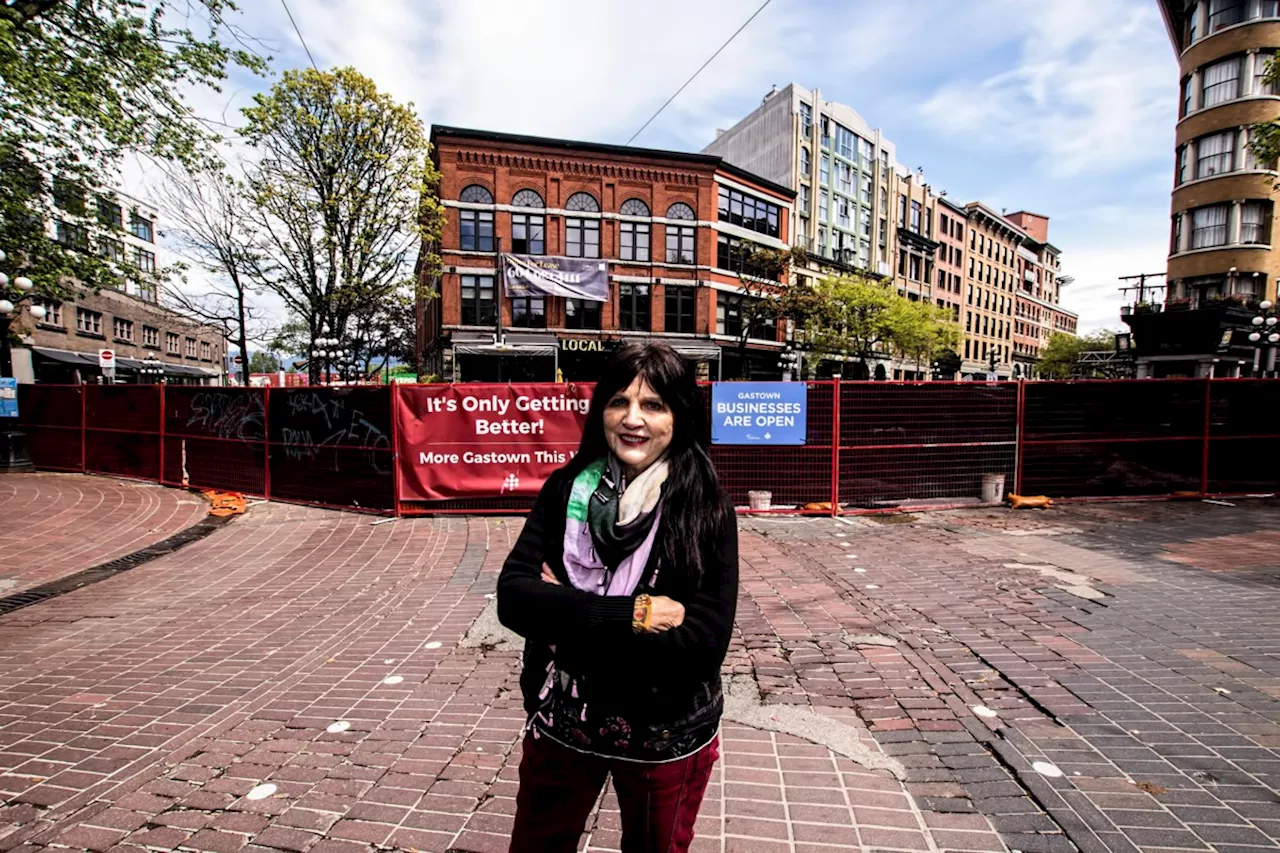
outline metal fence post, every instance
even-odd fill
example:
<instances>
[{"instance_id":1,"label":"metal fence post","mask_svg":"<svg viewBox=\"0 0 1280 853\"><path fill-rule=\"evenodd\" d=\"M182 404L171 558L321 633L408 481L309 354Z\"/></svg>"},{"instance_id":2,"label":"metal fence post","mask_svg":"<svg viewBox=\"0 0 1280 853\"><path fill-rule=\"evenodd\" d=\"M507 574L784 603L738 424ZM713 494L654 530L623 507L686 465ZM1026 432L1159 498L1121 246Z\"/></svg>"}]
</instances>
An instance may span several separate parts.
<instances>
[{"instance_id":1,"label":"metal fence post","mask_svg":"<svg viewBox=\"0 0 1280 853\"><path fill-rule=\"evenodd\" d=\"M399 429L398 424L400 405L400 395L399 384L392 382L390 386L391 454L391 463L393 467L393 504L395 517L401 517L401 478L399 444Z\"/></svg>"},{"instance_id":2,"label":"metal fence post","mask_svg":"<svg viewBox=\"0 0 1280 853\"><path fill-rule=\"evenodd\" d=\"M1208 495L1209 477L1209 465L1211 418L1211 398L1212 378L1206 376L1204 394L1204 415L1202 445L1201 476L1201 483L1200 494L1202 498Z\"/></svg>"},{"instance_id":3,"label":"metal fence post","mask_svg":"<svg viewBox=\"0 0 1280 853\"><path fill-rule=\"evenodd\" d=\"M832 433L831 441L832 445L831 476L831 517L837 517L840 512L840 463L839 456L841 440L840 412L841 408L840 381L839 377L833 377L833 390Z\"/></svg>"},{"instance_id":4,"label":"metal fence post","mask_svg":"<svg viewBox=\"0 0 1280 853\"><path fill-rule=\"evenodd\" d=\"M87 405L87 385L81 384L78 389L81 397L80 425L81 467L81 473L87 473L87 434L86 425L87 419L86 415Z\"/></svg>"},{"instance_id":5,"label":"metal fence post","mask_svg":"<svg viewBox=\"0 0 1280 853\"><path fill-rule=\"evenodd\" d=\"M163 485L165 481L165 411L166 403L164 383L157 383L159 391L159 422L158 455L159 465L157 481Z\"/></svg>"},{"instance_id":6,"label":"metal fence post","mask_svg":"<svg viewBox=\"0 0 1280 853\"><path fill-rule=\"evenodd\" d=\"M1014 494L1022 495L1023 460L1025 424L1025 379L1019 378L1017 386L1016 418L1015 431L1015 463Z\"/></svg>"},{"instance_id":7,"label":"metal fence post","mask_svg":"<svg viewBox=\"0 0 1280 853\"><path fill-rule=\"evenodd\" d=\"M264 473L264 499L271 500L270 430L269 414L270 410L270 385L263 386L263 408L264 436L263 440L264 448Z\"/></svg>"}]
</instances>

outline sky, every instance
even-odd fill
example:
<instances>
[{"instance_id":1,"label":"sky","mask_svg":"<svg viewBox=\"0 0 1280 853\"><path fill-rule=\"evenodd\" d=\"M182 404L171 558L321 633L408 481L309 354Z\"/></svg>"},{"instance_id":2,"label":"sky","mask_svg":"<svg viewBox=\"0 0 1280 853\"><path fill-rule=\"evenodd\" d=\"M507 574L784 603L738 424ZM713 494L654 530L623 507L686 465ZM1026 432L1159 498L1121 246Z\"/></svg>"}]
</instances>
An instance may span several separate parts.
<instances>
[{"instance_id":1,"label":"sky","mask_svg":"<svg viewBox=\"0 0 1280 853\"><path fill-rule=\"evenodd\" d=\"M925 181L957 202L980 200L995 209L1028 210L1050 217L1049 240L1063 252L1063 272L1075 281L1063 289L1062 304L1080 315L1080 332L1119 327L1120 275L1164 271L1167 252L1178 78L1176 61L1155 0L880 0L774 0L634 142L639 146L696 151L753 109L772 86L795 82L852 107L896 144L900 165L924 170ZM764 1L754 0L287 0L302 38L320 69L351 65L399 100L412 103L424 123L623 144ZM309 62L280 0L244 1L238 23L271 55L274 74ZM255 92L267 90L274 79L236 73L221 92L194 92L190 101L200 115L235 125ZM137 166L126 171L125 188L153 197L164 189L140 178Z\"/></svg>"}]
</instances>

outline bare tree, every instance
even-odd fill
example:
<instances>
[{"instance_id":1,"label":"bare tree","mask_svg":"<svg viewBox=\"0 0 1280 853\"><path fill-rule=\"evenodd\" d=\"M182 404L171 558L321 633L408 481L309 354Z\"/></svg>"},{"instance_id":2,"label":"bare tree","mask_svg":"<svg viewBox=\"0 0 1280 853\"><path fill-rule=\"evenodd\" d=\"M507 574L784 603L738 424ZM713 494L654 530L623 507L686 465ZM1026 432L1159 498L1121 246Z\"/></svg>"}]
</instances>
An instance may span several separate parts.
<instances>
[{"instance_id":1,"label":"bare tree","mask_svg":"<svg viewBox=\"0 0 1280 853\"><path fill-rule=\"evenodd\" d=\"M236 180L224 171L197 173L183 168L168 171L165 191L156 194L162 199L159 206L165 220L171 224L167 230L171 249L211 277L201 290L166 288L166 298L174 308L209 322L222 325L241 352L241 383L248 387L250 371L248 347L249 340L260 341L268 334L265 312L252 301L260 295L264 283L259 277L261 255L255 248L255 235L250 227L244 193Z\"/></svg>"},{"instance_id":2,"label":"bare tree","mask_svg":"<svg viewBox=\"0 0 1280 853\"><path fill-rule=\"evenodd\" d=\"M411 106L399 105L351 67L322 72L310 69L285 72L270 92L256 96L254 106L246 109L244 135L261 156L247 171L252 203L250 214L258 229L263 256L257 276L284 301L292 318L304 322L308 353L326 324L332 336L347 343L351 338L350 319L391 298L405 279L414 254L439 232L440 207L429 191L439 177L428 157L428 140ZM319 365L311 365L311 380L317 381Z\"/></svg>"}]
</instances>

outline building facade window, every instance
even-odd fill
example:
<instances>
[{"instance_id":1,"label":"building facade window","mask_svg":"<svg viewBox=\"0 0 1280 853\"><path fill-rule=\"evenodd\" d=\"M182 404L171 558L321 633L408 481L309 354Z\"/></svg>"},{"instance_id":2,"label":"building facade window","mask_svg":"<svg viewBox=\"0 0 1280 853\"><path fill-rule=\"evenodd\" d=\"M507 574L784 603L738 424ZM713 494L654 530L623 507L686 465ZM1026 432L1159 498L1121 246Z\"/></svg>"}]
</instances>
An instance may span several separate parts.
<instances>
[{"instance_id":1,"label":"building facade window","mask_svg":"<svg viewBox=\"0 0 1280 853\"><path fill-rule=\"evenodd\" d=\"M855 135L849 130L841 125L837 122L835 126L835 149L840 156L850 160L856 159Z\"/></svg>"},{"instance_id":2,"label":"building facade window","mask_svg":"<svg viewBox=\"0 0 1280 853\"><path fill-rule=\"evenodd\" d=\"M165 336L166 346L166 353L173 355L179 355L179 334L171 332L166 332Z\"/></svg>"},{"instance_id":3,"label":"building facade window","mask_svg":"<svg viewBox=\"0 0 1280 853\"><path fill-rule=\"evenodd\" d=\"M851 166L847 163L841 162L837 162L836 166L837 178L837 190L848 195L853 195L853 171Z\"/></svg>"},{"instance_id":4,"label":"building facade window","mask_svg":"<svg viewBox=\"0 0 1280 853\"><path fill-rule=\"evenodd\" d=\"M119 264L123 264L125 259L125 249L122 241L105 237L100 237L97 241L98 256L105 260Z\"/></svg>"},{"instance_id":5,"label":"building facade window","mask_svg":"<svg viewBox=\"0 0 1280 853\"><path fill-rule=\"evenodd\" d=\"M200 341L200 356L201 360L208 361L212 361L212 345L208 342Z\"/></svg>"},{"instance_id":6,"label":"building facade window","mask_svg":"<svg viewBox=\"0 0 1280 853\"><path fill-rule=\"evenodd\" d=\"M512 212L512 232L511 251L518 254L541 255L545 254L545 214L539 213ZM522 189L513 196L511 203L513 207L543 209L545 205L541 195L530 189Z\"/></svg>"},{"instance_id":7,"label":"building facade window","mask_svg":"<svg viewBox=\"0 0 1280 853\"><path fill-rule=\"evenodd\" d=\"M184 356L190 358L197 358L197 339L188 337L184 339Z\"/></svg>"},{"instance_id":8,"label":"building facade window","mask_svg":"<svg viewBox=\"0 0 1280 853\"><path fill-rule=\"evenodd\" d=\"M492 326L496 324L497 316L496 312L495 281L494 276L461 275L460 282L461 323L465 325L480 326Z\"/></svg>"},{"instance_id":9,"label":"building facade window","mask_svg":"<svg viewBox=\"0 0 1280 853\"><path fill-rule=\"evenodd\" d=\"M46 314L45 318L39 322L41 325L63 327L64 323L63 319L61 303L44 300L37 300L35 304L42 306L45 310Z\"/></svg>"},{"instance_id":10,"label":"building facade window","mask_svg":"<svg viewBox=\"0 0 1280 853\"><path fill-rule=\"evenodd\" d=\"M823 189L819 191L819 223L826 224L829 220L830 197L827 190Z\"/></svg>"},{"instance_id":11,"label":"building facade window","mask_svg":"<svg viewBox=\"0 0 1280 853\"><path fill-rule=\"evenodd\" d=\"M123 213L120 205L106 198L98 198L97 203L97 220L98 224L108 228L123 229Z\"/></svg>"},{"instance_id":12,"label":"building facade window","mask_svg":"<svg viewBox=\"0 0 1280 853\"><path fill-rule=\"evenodd\" d=\"M651 226L646 222L642 223L623 220L619 224L620 259L646 262L650 260ZM648 217L650 213L648 206L640 199L629 199L620 207L620 214L626 216Z\"/></svg>"},{"instance_id":13,"label":"building facade window","mask_svg":"<svg viewBox=\"0 0 1280 853\"><path fill-rule=\"evenodd\" d=\"M1208 108L1240 97L1240 75L1242 58L1237 56L1206 66L1203 71L1203 84L1201 102L1202 108Z\"/></svg>"},{"instance_id":14,"label":"building facade window","mask_svg":"<svg viewBox=\"0 0 1280 853\"><path fill-rule=\"evenodd\" d=\"M820 158L819 186L826 187L830 185L830 156L824 152Z\"/></svg>"},{"instance_id":15,"label":"building facade window","mask_svg":"<svg viewBox=\"0 0 1280 853\"><path fill-rule=\"evenodd\" d=\"M1270 242L1267 226L1270 205L1268 202L1253 201L1242 204L1240 208L1241 224L1241 243L1250 244L1266 244Z\"/></svg>"},{"instance_id":16,"label":"building facade window","mask_svg":"<svg viewBox=\"0 0 1280 853\"><path fill-rule=\"evenodd\" d=\"M621 283L619 287L619 329L629 331L650 331L650 309L649 286L644 284L637 284Z\"/></svg>"},{"instance_id":17,"label":"building facade window","mask_svg":"<svg viewBox=\"0 0 1280 853\"><path fill-rule=\"evenodd\" d=\"M1196 144L1197 153L1196 172L1195 177L1199 179L1232 171L1236 135L1233 130L1200 138Z\"/></svg>"},{"instance_id":18,"label":"building facade window","mask_svg":"<svg viewBox=\"0 0 1280 853\"><path fill-rule=\"evenodd\" d=\"M511 297L512 313L512 326L518 328L546 328L545 297L540 295L536 296Z\"/></svg>"},{"instance_id":19,"label":"building facade window","mask_svg":"<svg viewBox=\"0 0 1280 853\"><path fill-rule=\"evenodd\" d=\"M87 229L82 226L65 222L58 219L55 224L55 240L66 249L83 252L88 250L89 245Z\"/></svg>"},{"instance_id":20,"label":"building facade window","mask_svg":"<svg viewBox=\"0 0 1280 853\"><path fill-rule=\"evenodd\" d=\"M159 348L160 331L157 328L144 325L142 328L142 346L150 348Z\"/></svg>"},{"instance_id":21,"label":"building facade window","mask_svg":"<svg viewBox=\"0 0 1280 853\"><path fill-rule=\"evenodd\" d=\"M1227 239L1228 205L1223 204L1195 209L1192 214L1191 248L1195 249L1226 245Z\"/></svg>"},{"instance_id":22,"label":"building facade window","mask_svg":"<svg viewBox=\"0 0 1280 853\"><path fill-rule=\"evenodd\" d=\"M113 317L112 322L112 331L113 337L117 340L132 342L134 338L134 325L132 321L117 317Z\"/></svg>"},{"instance_id":23,"label":"building facade window","mask_svg":"<svg viewBox=\"0 0 1280 853\"><path fill-rule=\"evenodd\" d=\"M666 236L666 259L667 263L696 264L696 227L669 223L665 226ZM682 202L677 202L668 208L666 216L667 220L694 220L695 216L692 206Z\"/></svg>"},{"instance_id":24,"label":"building facade window","mask_svg":"<svg viewBox=\"0 0 1280 853\"><path fill-rule=\"evenodd\" d=\"M694 333L696 316L695 301L695 288L668 285L665 290L665 331L669 332L690 334Z\"/></svg>"},{"instance_id":25,"label":"building facade window","mask_svg":"<svg viewBox=\"0 0 1280 853\"><path fill-rule=\"evenodd\" d=\"M802 102L799 105L800 129L802 136L807 139L811 138L813 127L812 105Z\"/></svg>"},{"instance_id":26,"label":"building facade window","mask_svg":"<svg viewBox=\"0 0 1280 853\"><path fill-rule=\"evenodd\" d=\"M133 264L139 271L147 273L156 273L156 268L155 262L156 257L153 252L137 247L133 247Z\"/></svg>"},{"instance_id":27,"label":"building facade window","mask_svg":"<svg viewBox=\"0 0 1280 853\"><path fill-rule=\"evenodd\" d=\"M911 281L921 281L921 258L913 254L909 256L908 274Z\"/></svg>"},{"instance_id":28,"label":"building facade window","mask_svg":"<svg viewBox=\"0 0 1280 853\"><path fill-rule=\"evenodd\" d=\"M910 225L910 229L916 233L921 233L921 204L916 201L911 201Z\"/></svg>"},{"instance_id":29,"label":"building facade window","mask_svg":"<svg viewBox=\"0 0 1280 853\"><path fill-rule=\"evenodd\" d=\"M812 197L810 185L802 184L800 187L799 199L800 203L800 207L802 214L808 214L811 207Z\"/></svg>"},{"instance_id":30,"label":"building facade window","mask_svg":"<svg viewBox=\"0 0 1280 853\"><path fill-rule=\"evenodd\" d=\"M1177 148L1175 178L1175 185L1182 185L1187 179L1187 172L1190 145L1184 145Z\"/></svg>"},{"instance_id":31,"label":"building facade window","mask_svg":"<svg viewBox=\"0 0 1280 853\"><path fill-rule=\"evenodd\" d=\"M600 220L595 218L575 217L566 217L566 255L570 257L600 258ZM594 197L584 191L571 195L566 204L566 210L577 212L599 212L599 206Z\"/></svg>"},{"instance_id":32,"label":"building facade window","mask_svg":"<svg viewBox=\"0 0 1280 853\"><path fill-rule=\"evenodd\" d=\"M780 208L776 205L723 186L719 188L718 213L719 220L776 238L779 233Z\"/></svg>"},{"instance_id":33,"label":"building facade window","mask_svg":"<svg viewBox=\"0 0 1280 853\"><path fill-rule=\"evenodd\" d=\"M1219 30L1242 22L1245 18L1245 12L1246 0L1208 0L1208 32L1211 34Z\"/></svg>"},{"instance_id":34,"label":"building facade window","mask_svg":"<svg viewBox=\"0 0 1280 853\"><path fill-rule=\"evenodd\" d=\"M800 151L800 170L801 178L807 180L810 178L812 164L811 163L811 156L810 149L806 146L801 146Z\"/></svg>"},{"instance_id":35,"label":"building facade window","mask_svg":"<svg viewBox=\"0 0 1280 853\"><path fill-rule=\"evenodd\" d=\"M1268 64L1275 58L1276 53L1268 51L1259 51L1254 58L1254 74L1252 88L1252 95L1276 95L1276 90L1273 84L1266 82ZM1276 0L1277 5L1280 5L1280 0Z\"/></svg>"},{"instance_id":36,"label":"building facade window","mask_svg":"<svg viewBox=\"0 0 1280 853\"><path fill-rule=\"evenodd\" d=\"M565 304L566 328L581 330L599 330L601 326L601 307L602 303L590 300L576 299L568 299Z\"/></svg>"},{"instance_id":37,"label":"building facade window","mask_svg":"<svg viewBox=\"0 0 1280 853\"><path fill-rule=\"evenodd\" d=\"M153 221L141 216L136 211L131 213L129 230L131 234L141 240L148 242L154 242L153 227Z\"/></svg>"},{"instance_id":38,"label":"building facade window","mask_svg":"<svg viewBox=\"0 0 1280 853\"><path fill-rule=\"evenodd\" d=\"M841 197L837 197L837 215L836 224L841 227L846 229L851 227L851 220L849 202L847 198Z\"/></svg>"},{"instance_id":39,"label":"building facade window","mask_svg":"<svg viewBox=\"0 0 1280 853\"><path fill-rule=\"evenodd\" d=\"M738 337L742 335L742 307L743 299L741 295L721 292L716 292L717 306L717 334Z\"/></svg>"},{"instance_id":40,"label":"building facade window","mask_svg":"<svg viewBox=\"0 0 1280 853\"><path fill-rule=\"evenodd\" d=\"M459 223L459 248L463 250L493 252L495 247L494 218L493 211L466 209L460 209L458 213ZM485 187L473 184L465 188L460 195L459 201L468 203L485 204L493 204L493 197Z\"/></svg>"},{"instance_id":41,"label":"building facade window","mask_svg":"<svg viewBox=\"0 0 1280 853\"><path fill-rule=\"evenodd\" d=\"M102 325L103 315L99 312L77 307L76 312L76 328L79 333L102 336Z\"/></svg>"}]
</instances>

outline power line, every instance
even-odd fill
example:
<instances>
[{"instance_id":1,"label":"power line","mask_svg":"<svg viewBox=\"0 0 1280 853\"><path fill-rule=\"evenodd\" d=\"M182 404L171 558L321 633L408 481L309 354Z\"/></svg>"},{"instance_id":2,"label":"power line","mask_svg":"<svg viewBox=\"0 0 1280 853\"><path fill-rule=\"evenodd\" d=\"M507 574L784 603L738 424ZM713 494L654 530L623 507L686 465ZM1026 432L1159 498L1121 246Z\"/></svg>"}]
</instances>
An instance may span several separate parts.
<instances>
[{"instance_id":1,"label":"power line","mask_svg":"<svg viewBox=\"0 0 1280 853\"><path fill-rule=\"evenodd\" d=\"M767 0L730 36L728 40L717 49L694 73L641 127L625 144L630 145L665 109L692 82L769 4L772 0Z\"/></svg>"},{"instance_id":2,"label":"power line","mask_svg":"<svg viewBox=\"0 0 1280 853\"><path fill-rule=\"evenodd\" d=\"M318 71L318 67L303 36L300 31L288 6L286 0L280 0L285 10L290 22L294 29L304 49L313 68Z\"/></svg>"}]
</instances>

